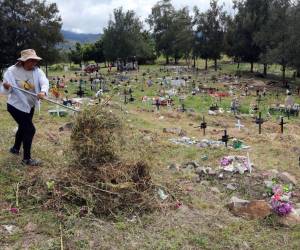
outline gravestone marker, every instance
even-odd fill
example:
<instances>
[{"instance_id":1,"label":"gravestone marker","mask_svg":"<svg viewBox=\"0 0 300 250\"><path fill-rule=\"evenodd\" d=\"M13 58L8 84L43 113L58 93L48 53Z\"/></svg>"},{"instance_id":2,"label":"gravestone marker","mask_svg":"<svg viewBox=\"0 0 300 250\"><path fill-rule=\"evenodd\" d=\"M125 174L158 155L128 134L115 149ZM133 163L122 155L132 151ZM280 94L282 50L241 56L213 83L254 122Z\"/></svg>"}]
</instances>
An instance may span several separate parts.
<instances>
[{"instance_id":1,"label":"gravestone marker","mask_svg":"<svg viewBox=\"0 0 300 250\"><path fill-rule=\"evenodd\" d=\"M281 133L283 134L284 129L284 125L287 123L284 122L284 118L282 117L281 116L281 120L279 124L281 127Z\"/></svg>"},{"instance_id":2,"label":"gravestone marker","mask_svg":"<svg viewBox=\"0 0 300 250\"><path fill-rule=\"evenodd\" d=\"M227 133L227 132L226 128L224 131L224 135L222 137L221 141L225 143L225 147L227 147L229 139L231 139Z\"/></svg>"},{"instance_id":3,"label":"gravestone marker","mask_svg":"<svg viewBox=\"0 0 300 250\"><path fill-rule=\"evenodd\" d=\"M261 134L261 125L265 122L262 118L261 116L261 112L259 112L259 116L257 118L256 116L255 123L259 125L259 134Z\"/></svg>"},{"instance_id":4,"label":"gravestone marker","mask_svg":"<svg viewBox=\"0 0 300 250\"><path fill-rule=\"evenodd\" d=\"M239 130L240 131L242 127L243 129L244 125L241 124L239 119L238 119L236 124L235 125Z\"/></svg>"}]
</instances>

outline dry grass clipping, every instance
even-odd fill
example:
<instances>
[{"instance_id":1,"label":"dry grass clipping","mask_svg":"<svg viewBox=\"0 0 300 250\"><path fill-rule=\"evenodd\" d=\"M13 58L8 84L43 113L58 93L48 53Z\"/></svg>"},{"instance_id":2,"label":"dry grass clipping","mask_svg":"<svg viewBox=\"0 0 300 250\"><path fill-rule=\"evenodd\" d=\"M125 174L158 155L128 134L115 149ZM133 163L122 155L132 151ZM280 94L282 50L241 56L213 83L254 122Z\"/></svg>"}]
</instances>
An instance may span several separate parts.
<instances>
[{"instance_id":1,"label":"dry grass clipping","mask_svg":"<svg viewBox=\"0 0 300 250\"><path fill-rule=\"evenodd\" d=\"M148 170L148 166L142 162L132 163L125 163L120 162L112 164L105 164L89 170L77 169L74 172L74 168L65 173L59 184L64 191L64 199L78 204L88 206L91 211L97 215L113 215L121 212L126 214L147 212L157 208L158 201L155 195L155 187L152 182Z\"/></svg>"},{"instance_id":2,"label":"dry grass clipping","mask_svg":"<svg viewBox=\"0 0 300 250\"><path fill-rule=\"evenodd\" d=\"M86 205L96 214L114 214L120 212L142 212L151 210L158 206L158 201L155 192L156 191L151 179L149 165L140 159L133 161L125 160L120 157L122 149L128 140L123 130L124 127L120 119L114 114L101 107L96 106L79 114L75 122L71 137L72 148L75 155L75 160L68 170L60 173L59 189L63 191L63 195L64 199L80 205Z\"/></svg>"},{"instance_id":3,"label":"dry grass clipping","mask_svg":"<svg viewBox=\"0 0 300 250\"><path fill-rule=\"evenodd\" d=\"M152 211L156 209L162 208L162 202L158 196L157 191L157 187L153 182L150 173L150 165L147 161L147 149L141 140L139 143L139 136L136 134L131 135L117 116L101 107L96 106L80 113L76 119L71 136L71 141L72 149L70 161L67 165L57 166L48 173L41 169L25 176L20 186L20 194L26 201L37 202L45 209L54 210L60 216L62 214L79 213L80 217L88 211L98 216L116 217L120 214L126 215L139 214ZM164 204L168 203L170 201L165 199ZM127 154L127 158L123 156Z\"/></svg>"},{"instance_id":4,"label":"dry grass clipping","mask_svg":"<svg viewBox=\"0 0 300 250\"><path fill-rule=\"evenodd\" d=\"M106 110L101 107L94 106L94 107L85 110L78 115L73 128L71 137L72 147L76 154L75 159L84 167L91 167L98 164L102 164L116 160L117 160L117 149L121 143L120 140L121 136L122 124L119 118L115 115Z\"/></svg>"}]
</instances>

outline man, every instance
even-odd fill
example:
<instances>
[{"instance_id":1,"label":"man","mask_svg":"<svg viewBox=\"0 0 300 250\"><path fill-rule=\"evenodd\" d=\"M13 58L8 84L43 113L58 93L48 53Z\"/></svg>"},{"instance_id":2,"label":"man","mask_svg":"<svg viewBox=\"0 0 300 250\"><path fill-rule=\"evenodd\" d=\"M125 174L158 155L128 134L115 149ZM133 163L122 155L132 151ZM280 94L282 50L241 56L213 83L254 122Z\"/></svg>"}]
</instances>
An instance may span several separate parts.
<instances>
[{"instance_id":1,"label":"man","mask_svg":"<svg viewBox=\"0 0 300 250\"><path fill-rule=\"evenodd\" d=\"M35 107L39 106L39 99L43 99L47 95L49 88L49 82L44 73L37 65L42 58L38 57L36 53L33 49L29 49L21 51L21 57L18 59L16 64L8 68L3 77L3 83L0 87L1 92L8 95L7 105L7 109L18 125L18 129L15 136L15 143L9 150L11 154L19 155L21 146L23 143L23 158L22 163L31 166L36 166L40 164L40 161L31 158L31 148L33 139L35 132L35 128L32 122ZM12 87L21 88L37 95L37 97L23 92Z\"/></svg>"}]
</instances>

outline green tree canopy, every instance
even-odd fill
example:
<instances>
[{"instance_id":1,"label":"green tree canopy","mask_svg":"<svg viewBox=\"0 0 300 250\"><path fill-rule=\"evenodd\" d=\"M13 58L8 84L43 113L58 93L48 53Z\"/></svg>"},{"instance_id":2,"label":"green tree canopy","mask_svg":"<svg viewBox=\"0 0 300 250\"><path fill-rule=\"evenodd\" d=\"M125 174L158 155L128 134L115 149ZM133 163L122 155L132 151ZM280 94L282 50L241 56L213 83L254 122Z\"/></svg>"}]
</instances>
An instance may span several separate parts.
<instances>
[{"instance_id":1,"label":"green tree canopy","mask_svg":"<svg viewBox=\"0 0 300 250\"><path fill-rule=\"evenodd\" d=\"M1 33L0 42L0 51L1 55L0 62L0 67L2 69L15 61L18 57L21 50L29 48L34 48L37 52L44 59L43 61L46 65L53 62L57 57L58 53L56 45L64 40L60 32L62 23L56 4L47 4L46 1L30 0L4 0L0 2L0 29Z\"/></svg>"},{"instance_id":2,"label":"green tree canopy","mask_svg":"<svg viewBox=\"0 0 300 250\"><path fill-rule=\"evenodd\" d=\"M202 58L206 60L206 64L205 68L207 69L207 59L211 59L215 61L215 70L217 70L217 60L221 58L221 54L224 50L224 37L226 30L226 12L223 10L223 6L218 5L218 0L211 0L210 5L210 9L203 13L201 13L195 7L195 16L196 36L196 40L197 44L196 49L196 53Z\"/></svg>"},{"instance_id":3,"label":"green tree canopy","mask_svg":"<svg viewBox=\"0 0 300 250\"><path fill-rule=\"evenodd\" d=\"M124 12L122 8L114 9L114 17L108 22L108 27L104 29L103 40L103 49L106 60L110 61L114 61L120 59L124 61L128 58L132 58L134 57L138 58L153 57L153 49L148 36L144 33L143 28L143 24L136 15L134 11L130 11Z\"/></svg>"}]
</instances>

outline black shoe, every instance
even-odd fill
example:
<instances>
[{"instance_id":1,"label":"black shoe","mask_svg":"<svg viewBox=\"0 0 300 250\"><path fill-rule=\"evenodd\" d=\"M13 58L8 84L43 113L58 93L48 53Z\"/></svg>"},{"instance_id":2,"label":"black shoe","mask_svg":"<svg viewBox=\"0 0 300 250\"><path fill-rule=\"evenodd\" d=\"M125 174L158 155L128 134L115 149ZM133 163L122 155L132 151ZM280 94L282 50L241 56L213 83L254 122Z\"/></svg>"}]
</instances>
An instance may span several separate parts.
<instances>
[{"instance_id":1,"label":"black shoe","mask_svg":"<svg viewBox=\"0 0 300 250\"><path fill-rule=\"evenodd\" d=\"M20 151L19 153L19 150L18 150L13 147L9 149L9 152L16 155L19 155Z\"/></svg>"},{"instance_id":2,"label":"black shoe","mask_svg":"<svg viewBox=\"0 0 300 250\"><path fill-rule=\"evenodd\" d=\"M30 166L39 166L41 165L41 161L33 159L23 159L22 162L22 164Z\"/></svg>"}]
</instances>

